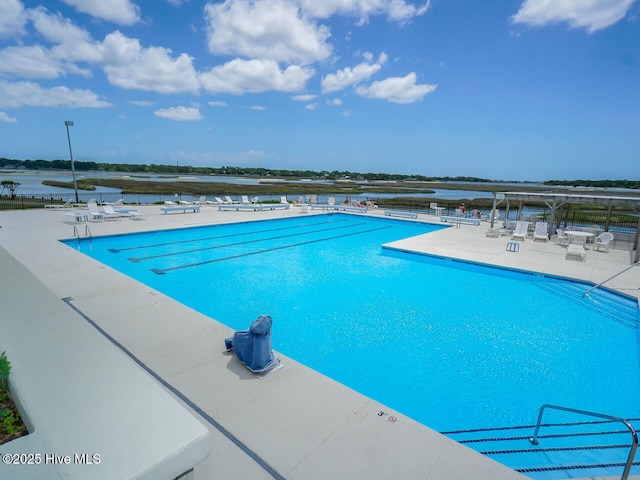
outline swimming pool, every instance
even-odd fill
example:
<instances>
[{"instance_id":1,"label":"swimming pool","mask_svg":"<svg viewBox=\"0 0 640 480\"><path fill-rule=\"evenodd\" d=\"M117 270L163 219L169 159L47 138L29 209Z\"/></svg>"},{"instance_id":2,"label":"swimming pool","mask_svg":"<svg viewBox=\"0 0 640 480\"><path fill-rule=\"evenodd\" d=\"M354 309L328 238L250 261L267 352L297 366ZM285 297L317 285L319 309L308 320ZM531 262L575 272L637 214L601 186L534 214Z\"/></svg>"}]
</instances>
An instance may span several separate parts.
<instances>
[{"instance_id":1,"label":"swimming pool","mask_svg":"<svg viewBox=\"0 0 640 480\"><path fill-rule=\"evenodd\" d=\"M630 417L639 417L640 375L637 328L594 306L589 299L562 293L572 290L585 292L589 285L549 277L381 248L383 244L412 236L430 233L443 227L399 220L334 214L95 238L91 241L68 240L66 244L237 330L245 329L261 313L272 315L274 349L438 431L534 423L540 404L551 403ZM630 299L604 293L624 310L637 320L637 306Z\"/></svg>"}]
</instances>

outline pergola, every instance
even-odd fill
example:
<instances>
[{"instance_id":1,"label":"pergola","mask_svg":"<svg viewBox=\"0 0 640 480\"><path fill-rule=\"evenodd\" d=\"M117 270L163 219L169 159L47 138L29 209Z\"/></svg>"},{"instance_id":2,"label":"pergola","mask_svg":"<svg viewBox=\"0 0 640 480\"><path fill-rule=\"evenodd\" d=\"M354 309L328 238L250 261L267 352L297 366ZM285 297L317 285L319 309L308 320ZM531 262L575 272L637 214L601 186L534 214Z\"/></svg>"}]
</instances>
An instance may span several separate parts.
<instances>
[{"instance_id":1,"label":"pergola","mask_svg":"<svg viewBox=\"0 0 640 480\"><path fill-rule=\"evenodd\" d=\"M605 231L609 230L612 211L614 207L625 207L632 211L638 212L640 208L640 197L600 195L592 192L588 193L574 194L546 193L516 192L494 192L493 211L503 202L506 201L506 205L507 219L511 202L517 202L518 208L518 216L519 218L524 203L544 203L551 211L551 215L548 223L551 227L555 226L559 226L560 216L556 213L566 206L574 204L587 205L597 205L606 207ZM636 232L633 249L637 251L640 228L640 215L639 222ZM493 229L494 223L494 216L492 213L491 218L491 226ZM558 225L555 224L557 219Z\"/></svg>"}]
</instances>

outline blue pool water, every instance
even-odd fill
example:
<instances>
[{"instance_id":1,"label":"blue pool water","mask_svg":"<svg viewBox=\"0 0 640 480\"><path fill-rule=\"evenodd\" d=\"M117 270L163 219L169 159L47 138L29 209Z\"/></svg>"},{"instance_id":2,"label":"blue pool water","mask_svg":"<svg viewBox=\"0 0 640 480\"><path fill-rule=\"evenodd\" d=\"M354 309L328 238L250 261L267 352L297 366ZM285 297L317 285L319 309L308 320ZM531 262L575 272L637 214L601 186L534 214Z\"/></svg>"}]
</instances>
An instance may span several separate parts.
<instances>
[{"instance_id":1,"label":"blue pool water","mask_svg":"<svg viewBox=\"0 0 640 480\"><path fill-rule=\"evenodd\" d=\"M442 227L398 220L334 214L96 238L90 241L68 240L68 245L237 330L245 329L261 313L272 315L274 349L438 431L534 423L540 404L551 403L627 417L640 417L640 374L637 329L631 325L637 318L637 304L623 296L601 294L629 313L630 322L621 321L618 314L602 313L591 300L596 294L580 297L589 285L549 277L391 250L381 245L403 238L429 233Z\"/></svg>"}]
</instances>

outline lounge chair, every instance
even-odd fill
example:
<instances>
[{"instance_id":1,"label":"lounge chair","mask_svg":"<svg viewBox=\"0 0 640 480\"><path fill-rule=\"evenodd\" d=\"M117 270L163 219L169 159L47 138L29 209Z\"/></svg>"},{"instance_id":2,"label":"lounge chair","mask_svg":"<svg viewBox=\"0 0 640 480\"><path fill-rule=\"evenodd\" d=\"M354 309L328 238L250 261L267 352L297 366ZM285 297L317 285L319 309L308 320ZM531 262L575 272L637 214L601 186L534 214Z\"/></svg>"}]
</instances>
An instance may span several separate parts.
<instances>
[{"instance_id":1,"label":"lounge chair","mask_svg":"<svg viewBox=\"0 0 640 480\"><path fill-rule=\"evenodd\" d=\"M599 236L595 238L594 245L594 250L598 250L598 251L602 248L605 252L609 252L609 243L614 239L614 235L610 232L602 232Z\"/></svg>"},{"instance_id":2,"label":"lounge chair","mask_svg":"<svg viewBox=\"0 0 640 480\"><path fill-rule=\"evenodd\" d=\"M225 203L230 204L234 204L239 202L232 200L229 196L225 196L224 199L225 199Z\"/></svg>"},{"instance_id":3,"label":"lounge chair","mask_svg":"<svg viewBox=\"0 0 640 480\"><path fill-rule=\"evenodd\" d=\"M127 212L116 212L113 207L112 205L103 205L104 218L109 219L117 219L130 216L131 215Z\"/></svg>"},{"instance_id":4,"label":"lounge chair","mask_svg":"<svg viewBox=\"0 0 640 480\"><path fill-rule=\"evenodd\" d=\"M525 221L517 221L516 224L514 232L512 234L512 239L516 239L518 238L523 240L521 241L525 241L527 235L529 222Z\"/></svg>"},{"instance_id":5,"label":"lounge chair","mask_svg":"<svg viewBox=\"0 0 640 480\"><path fill-rule=\"evenodd\" d=\"M164 201L165 206L166 205L173 206L177 205L177 203L172 201Z\"/></svg>"},{"instance_id":6,"label":"lounge chair","mask_svg":"<svg viewBox=\"0 0 640 480\"><path fill-rule=\"evenodd\" d=\"M248 197L247 195L243 195L241 198L241 204L249 204L253 202L250 202Z\"/></svg>"},{"instance_id":7,"label":"lounge chair","mask_svg":"<svg viewBox=\"0 0 640 480\"><path fill-rule=\"evenodd\" d=\"M181 205L190 205L197 204L197 202L193 202L184 200L180 200L178 203Z\"/></svg>"},{"instance_id":8,"label":"lounge chair","mask_svg":"<svg viewBox=\"0 0 640 480\"><path fill-rule=\"evenodd\" d=\"M97 221L101 221L107 218L106 214L105 214L104 210L99 209L95 200L90 200L87 204L87 208L88 208L91 219Z\"/></svg>"},{"instance_id":9,"label":"lounge chair","mask_svg":"<svg viewBox=\"0 0 640 480\"><path fill-rule=\"evenodd\" d=\"M216 203L219 205L225 204L226 202L219 197L214 197Z\"/></svg>"},{"instance_id":10,"label":"lounge chair","mask_svg":"<svg viewBox=\"0 0 640 480\"><path fill-rule=\"evenodd\" d=\"M280 203L285 204L289 204L289 203L287 199L286 195L282 195L284 196L281 196Z\"/></svg>"},{"instance_id":11,"label":"lounge chair","mask_svg":"<svg viewBox=\"0 0 640 480\"><path fill-rule=\"evenodd\" d=\"M548 224L545 222L540 221L535 223L535 227L533 235L533 239L534 241L538 239L546 241L548 241Z\"/></svg>"},{"instance_id":12,"label":"lounge chair","mask_svg":"<svg viewBox=\"0 0 640 480\"><path fill-rule=\"evenodd\" d=\"M44 206L44 208L49 209L63 209L72 208L73 205L71 200L67 200L64 204L49 204Z\"/></svg>"}]
</instances>

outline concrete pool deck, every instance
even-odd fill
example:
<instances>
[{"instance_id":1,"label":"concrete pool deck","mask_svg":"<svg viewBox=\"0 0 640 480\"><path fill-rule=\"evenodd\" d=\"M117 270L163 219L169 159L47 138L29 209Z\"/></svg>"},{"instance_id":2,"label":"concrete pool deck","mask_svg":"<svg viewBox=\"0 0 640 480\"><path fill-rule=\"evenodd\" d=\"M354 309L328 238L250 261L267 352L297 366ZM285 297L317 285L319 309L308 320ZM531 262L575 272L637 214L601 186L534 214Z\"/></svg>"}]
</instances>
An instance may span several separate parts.
<instances>
[{"instance_id":1,"label":"concrete pool deck","mask_svg":"<svg viewBox=\"0 0 640 480\"><path fill-rule=\"evenodd\" d=\"M69 316L83 314L171 387L170 392L208 428L211 436L211 454L194 469L195 479L222 478L278 478L301 479L332 478L369 479L406 478L459 479L516 479L525 477L335 382L282 355L284 368L264 379L255 379L233 356L224 352L224 340L233 330L61 244L58 240L74 237L74 225L66 224L60 211L42 210L0 212L0 247L9 254L0 256L3 277L12 278L12 270L26 269L59 298L69 302ZM393 243L396 248L581 279L598 284L632 264L628 242L619 242L607 253L588 250L586 261L565 260L565 250L552 242L520 241L520 252L505 252L507 237L487 239L485 225L464 225ZM259 212L226 212L206 206L198 213L163 215L159 206L140 206L147 220L123 220L88 224L93 236L221 223L300 216L300 209ZM634 267L605 284L631 296L639 297L640 268ZM24 285L5 281L8 298L25 298ZM420 214L418 220L440 223L438 217ZM12 358L12 345L5 345L0 334L0 347ZM373 210L365 215L383 216L385 212ZM81 235L85 225L77 224ZM103 460L100 468L110 468ZM56 360L43 356L43 362ZM398 420L390 423L390 415Z\"/></svg>"}]
</instances>

